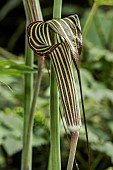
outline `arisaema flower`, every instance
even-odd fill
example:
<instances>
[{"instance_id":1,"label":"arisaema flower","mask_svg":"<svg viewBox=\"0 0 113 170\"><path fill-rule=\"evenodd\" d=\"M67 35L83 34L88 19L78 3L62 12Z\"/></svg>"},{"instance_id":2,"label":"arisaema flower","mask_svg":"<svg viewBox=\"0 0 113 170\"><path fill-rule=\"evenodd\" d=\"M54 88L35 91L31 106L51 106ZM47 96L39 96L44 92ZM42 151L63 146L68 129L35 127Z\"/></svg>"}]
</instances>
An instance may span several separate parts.
<instances>
[{"instance_id":1,"label":"arisaema flower","mask_svg":"<svg viewBox=\"0 0 113 170\"><path fill-rule=\"evenodd\" d=\"M34 22L30 24L29 25L27 29L28 41L30 46L36 54L40 55L41 56L47 56L49 55L53 65L56 76L57 83L60 94L64 112L65 119L72 138L70 148L70 152L67 170L71 170L73 166L74 159L77 143L79 132L81 125L81 118L78 99L75 80L74 77L74 73L72 65L73 61L75 65L77 70L80 86L83 110L84 111L81 83L80 75L79 66L78 62L82 47L82 37L80 24L79 19L77 15L73 15L62 19L53 19L49 21L45 22L40 21Z\"/></svg>"}]
</instances>

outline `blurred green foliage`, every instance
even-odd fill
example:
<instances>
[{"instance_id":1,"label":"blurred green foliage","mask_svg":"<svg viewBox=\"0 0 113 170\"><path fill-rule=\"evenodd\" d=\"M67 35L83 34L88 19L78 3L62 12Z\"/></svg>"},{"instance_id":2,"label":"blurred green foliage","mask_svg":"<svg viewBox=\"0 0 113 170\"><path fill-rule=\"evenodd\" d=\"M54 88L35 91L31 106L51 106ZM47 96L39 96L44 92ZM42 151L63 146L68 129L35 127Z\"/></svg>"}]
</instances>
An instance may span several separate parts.
<instances>
[{"instance_id":1,"label":"blurred green foliage","mask_svg":"<svg viewBox=\"0 0 113 170\"><path fill-rule=\"evenodd\" d=\"M111 170L113 167L113 7L103 6L97 12L91 24L87 35L83 43L83 51L80 59L81 69L82 83L85 100L85 104L88 127L90 147L91 147L91 170ZM8 0L1 4L0 21L1 28L0 37L1 35L0 44L5 49L9 50L16 55L22 55L21 57L17 56L12 58L10 54L5 53L0 50L0 169L6 170L7 168L11 170L16 170L20 167L19 163L14 164L16 159L20 163L20 154L22 147L23 110L24 92L24 74L34 72L34 77L38 66L34 65L34 71L24 65L24 48L25 18L23 6L21 0ZM49 77L46 69L44 67L40 93L37 103L37 107L35 117L34 128L33 145L34 149L33 156L33 170L37 169L37 167L41 170L47 169L47 166L49 154ZM88 7L92 5L93 1L90 0L83 3L78 1L63 1L63 11L62 16L78 13L81 19L82 28L83 28L90 11ZM83 170L87 169L87 152L84 127L84 124L81 129L76 158L80 169ZM69 148L65 132L61 122L61 143L62 165L62 169L66 169L65 161L68 157L68 152ZM41 0L42 12L45 20L52 18L52 1L50 1L46 4L43 0ZM76 82L79 90L79 86L76 78ZM75 75L76 77L76 70Z\"/></svg>"}]
</instances>

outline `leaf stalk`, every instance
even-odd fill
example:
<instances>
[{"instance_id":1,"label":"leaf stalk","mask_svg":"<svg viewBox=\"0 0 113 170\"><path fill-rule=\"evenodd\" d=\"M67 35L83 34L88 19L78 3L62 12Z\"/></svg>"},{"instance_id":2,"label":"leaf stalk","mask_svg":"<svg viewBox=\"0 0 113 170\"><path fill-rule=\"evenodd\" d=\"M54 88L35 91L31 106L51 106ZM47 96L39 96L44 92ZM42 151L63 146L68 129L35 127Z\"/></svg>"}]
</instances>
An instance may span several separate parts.
<instances>
[{"instance_id":1,"label":"leaf stalk","mask_svg":"<svg viewBox=\"0 0 113 170\"><path fill-rule=\"evenodd\" d=\"M51 132L51 155L50 153L51 159L51 164L53 164L49 167L52 167L52 170L61 170L61 166L60 149L60 130L59 113L59 97L56 81L56 77L54 71L54 69L51 62L51 67L50 84L50 116ZM62 1L63 0L54 0L53 13L53 18L61 18Z\"/></svg>"}]
</instances>

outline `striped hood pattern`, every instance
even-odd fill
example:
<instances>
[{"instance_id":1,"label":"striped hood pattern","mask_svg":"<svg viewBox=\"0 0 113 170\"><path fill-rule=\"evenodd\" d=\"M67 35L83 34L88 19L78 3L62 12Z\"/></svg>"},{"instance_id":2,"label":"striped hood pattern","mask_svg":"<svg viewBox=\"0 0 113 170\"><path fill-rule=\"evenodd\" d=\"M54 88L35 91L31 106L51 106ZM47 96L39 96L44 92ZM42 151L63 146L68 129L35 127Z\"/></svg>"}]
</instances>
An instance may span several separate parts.
<instances>
[{"instance_id":1,"label":"striped hood pattern","mask_svg":"<svg viewBox=\"0 0 113 170\"><path fill-rule=\"evenodd\" d=\"M72 65L72 60L76 66L78 63L79 56L81 52L82 46L82 37L80 23L77 15L73 15L62 19L53 19L49 21L45 22L39 21L31 23L27 28L28 41L30 46L36 54L41 56L43 55L47 56L49 55L53 65L56 76L57 83L61 98L64 112L65 119L70 132L74 132L79 131L81 124L81 119L79 105L76 87L74 76L74 73Z\"/></svg>"}]
</instances>

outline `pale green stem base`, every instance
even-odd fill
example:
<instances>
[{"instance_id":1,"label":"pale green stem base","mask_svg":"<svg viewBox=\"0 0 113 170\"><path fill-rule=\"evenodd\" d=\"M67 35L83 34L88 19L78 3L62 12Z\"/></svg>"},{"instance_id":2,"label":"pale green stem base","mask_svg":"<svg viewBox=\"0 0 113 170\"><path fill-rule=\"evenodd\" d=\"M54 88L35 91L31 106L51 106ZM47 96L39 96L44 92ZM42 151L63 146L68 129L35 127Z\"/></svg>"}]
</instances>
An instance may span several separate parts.
<instances>
[{"instance_id":1,"label":"pale green stem base","mask_svg":"<svg viewBox=\"0 0 113 170\"><path fill-rule=\"evenodd\" d=\"M52 168L52 170L61 170L61 166L60 149L60 131L59 114L59 98L58 91L57 87L55 74L54 71L52 64L51 62L51 75L50 80L51 78L50 85L50 113L51 129L51 147L50 152L51 150L50 157L51 159L50 168ZM53 18L61 18L62 1L63 0L54 0L53 13Z\"/></svg>"},{"instance_id":2,"label":"pale green stem base","mask_svg":"<svg viewBox=\"0 0 113 170\"><path fill-rule=\"evenodd\" d=\"M33 127L34 117L36 102L37 97L39 92L41 80L42 75L43 57L39 58L38 56L38 71L36 79L35 90L33 87L33 75L30 74L26 76L25 81L25 105L24 122L24 128L23 145L23 150L22 157L21 170L31 170L32 168L32 145ZM23 0L24 7L25 9L26 17L29 22L32 22L38 20L42 20L42 16L40 7L39 0ZM31 51L33 55L33 51L27 46L26 57L26 65L31 66L31 64L33 68L33 60L29 60L31 59ZM26 43L27 45L27 40L26 39ZM34 97L33 94L33 90L34 92ZM32 78L29 77L32 76ZM31 103L32 101L32 105Z\"/></svg>"},{"instance_id":3,"label":"pale green stem base","mask_svg":"<svg viewBox=\"0 0 113 170\"><path fill-rule=\"evenodd\" d=\"M39 92L41 80L42 74L43 58L42 60L42 64L40 63L39 62L38 72L37 74L35 87L34 92L33 98L32 105L30 109L29 115L28 122L26 126L27 132L26 130L26 134L24 138L25 138L25 143L23 153L24 153L23 157L23 161L21 170L29 170L33 169L31 167L32 163L31 165L32 159L32 141L33 127L34 117L35 109L37 98Z\"/></svg>"},{"instance_id":4,"label":"pale green stem base","mask_svg":"<svg viewBox=\"0 0 113 170\"><path fill-rule=\"evenodd\" d=\"M26 74L25 77L25 96L24 103L25 101L24 106L24 126L23 133L24 131L23 138L23 146L22 157L21 170L30 170L32 169L31 165L32 159L32 148L31 139L29 139L29 146L27 146L27 132L29 121L29 115L31 107L32 100L33 96L33 73L29 74ZM25 52L26 60L26 65L32 67L33 67L34 60L34 56L33 52L28 45L27 40L26 42L26 48ZM28 150L29 154L28 154L26 159L26 150ZM30 135L31 136L33 134L30 134ZM28 132L30 133L32 132Z\"/></svg>"},{"instance_id":5,"label":"pale green stem base","mask_svg":"<svg viewBox=\"0 0 113 170\"><path fill-rule=\"evenodd\" d=\"M59 100L57 88L56 80L52 64L51 67L51 86L50 90L51 89L50 93L51 93L50 101L50 105L51 121L50 119L51 123L51 156L52 170L59 170L61 169L60 156L60 133L59 116Z\"/></svg>"},{"instance_id":6,"label":"pale green stem base","mask_svg":"<svg viewBox=\"0 0 113 170\"><path fill-rule=\"evenodd\" d=\"M78 131L74 133L71 133L71 136L70 149L69 157L68 161L67 170L72 170L73 168L73 166L75 158L76 149L79 135L79 132Z\"/></svg>"}]
</instances>

